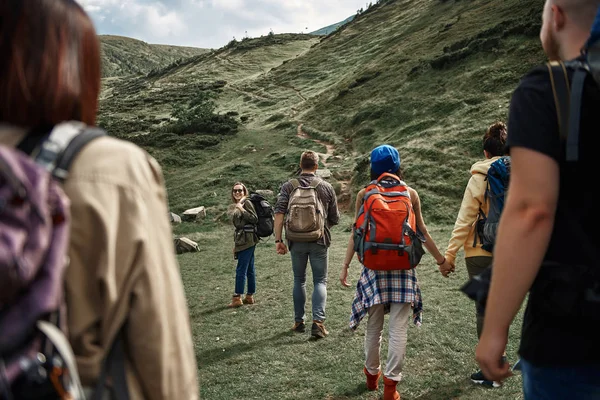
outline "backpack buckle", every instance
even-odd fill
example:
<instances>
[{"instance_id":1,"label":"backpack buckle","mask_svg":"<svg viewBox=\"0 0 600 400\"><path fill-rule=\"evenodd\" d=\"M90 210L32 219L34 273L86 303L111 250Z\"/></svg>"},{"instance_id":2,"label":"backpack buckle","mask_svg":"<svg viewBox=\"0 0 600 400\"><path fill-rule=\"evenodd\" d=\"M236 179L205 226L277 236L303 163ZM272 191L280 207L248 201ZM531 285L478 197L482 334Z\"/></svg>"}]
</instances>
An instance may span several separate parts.
<instances>
[{"instance_id":1,"label":"backpack buckle","mask_svg":"<svg viewBox=\"0 0 600 400\"><path fill-rule=\"evenodd\" d=\"M372 243L371 246L371 254L375 255L376 254L378 253L377 244L378 243Z\"/></svg>"}]
</instances>

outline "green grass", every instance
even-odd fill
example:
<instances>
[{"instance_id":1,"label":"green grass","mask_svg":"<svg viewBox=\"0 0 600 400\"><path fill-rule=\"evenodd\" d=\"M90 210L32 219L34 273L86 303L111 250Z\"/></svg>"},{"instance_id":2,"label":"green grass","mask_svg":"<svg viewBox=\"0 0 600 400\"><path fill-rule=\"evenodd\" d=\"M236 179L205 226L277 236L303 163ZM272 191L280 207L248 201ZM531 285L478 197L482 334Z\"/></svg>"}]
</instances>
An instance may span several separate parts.
<instances>
[{"instance_id":1,"label":"green grass","mask_svg":"<svg viewBox=\"0 0 600 400\"><path fill-rule=\"evenodd\" d=\"M228 225L206 232L189 233L190 237L198 241L201 252L178 255L189 306L199 371L201 398L213 400L252 399L377 399L381 394L366 391L362 371L363 359L364 321L353 335L347 329L354 288L342 288L338 278L344 254L349 220L345 217L342 224L334 228L329 260L327 314L326 326L331 334L326 338L316 342L309 335L290 332L293 321L292 287L293 281L289 256L276 255L272 239L258 245L256 250L257 304L236 309L227 309L234 288L235 264L231 251L232 231ZM404 379L398 387L404 400L490 399L521 399L521 377L517 375L510 378L501 389L487 389L471 384L467 377L478 368L473 358L476 339L474 303L457 290L468 279L464 263L460 255L456 273L446 280L440 275L432 257L427 253L417 271L424 302L424 321L421 327L410 326L405 364L403 369ZM507 351L510 362L515 362L519 337L521 314L512 327ZM434 226L430 230L439 247L445 248L451 228ZM311 319L312 274L307 272L307 320ZM360 273L358 263L354 260L350 272L350 279L354 285ZM384 365L387 352L387 316L381 352Z\"/></svg>"}]
</instances>

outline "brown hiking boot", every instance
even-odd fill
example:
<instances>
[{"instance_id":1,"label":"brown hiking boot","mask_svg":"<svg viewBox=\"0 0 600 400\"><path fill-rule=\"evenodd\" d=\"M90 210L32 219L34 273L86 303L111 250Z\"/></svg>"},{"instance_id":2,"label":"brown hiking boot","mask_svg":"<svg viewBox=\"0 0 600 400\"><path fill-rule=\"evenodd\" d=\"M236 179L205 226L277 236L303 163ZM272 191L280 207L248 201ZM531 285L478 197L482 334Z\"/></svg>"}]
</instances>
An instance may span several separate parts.
<instances>
[{"instance_id":1,"label":"brown hiking boot","mask_svg":"<svg viewBox=\"0 0 600 400\"><path fill-rule=\"evenodd\" d=\"M302 333L306 331L306 327L304 322L295 322L291 330L297 332Z\"/></svg>"},{"instance_id":2,"label":"brown hiking boot","mask_svg":"<svg viewBox=\"0 0 600 400\"><path fill-rule=\"evenodd\" d=\"M322 321L314 320L313 321L311 332L312 337L319 339L319 338L323 338L329 334L329 333L324 326Z\"/></svg>"},{"instance_id":3,"label":"brown hiking boot","mask_svg":"<svg viewBox=\"0 0 600 400\"><path fill-rule=\"evenodd\" d=\"M252 305L250 304L255 304L255 300L252 294L247 294L244 299L243 302L245 304L247 304Z\"/></svg>"},{"instance_id":4,"label":"brown hiking boot","mask_svg":"<svg viewBox=\"0 0 600 400\"><path fill-rule=\"evenodd\" d=\"M375 391L378 390L379 386L378 387L379 379L381 376L381 371L377 372L379 373L375 375L370 374L367 370L366 368L367 367L363 368L364 373L366 376L366 383L367 389L371 391Z\"/></svg>"},{"instance_id":5,"label":"brown hiking boot","mask_svg":"<svg viewBox=\"0 0 600 400\"><path fill-rule=\"evenodd\" d=\"M230 304L228 304L229 309L230 308L234 308L242 306L243 304L241 297L241 295L234 295Z\"/></svg>"},{"instance_id":6,"label":"brown hiking boot","mask_svg":"<svg viewBox=\"0 0 600 400\"><path fill-rule=\"evenodd\" d=\"M384 391L383 400L399 400L401 399L400 395L396 389L397 385L398 382L390 379L384 376L383 381L384 379Z\"/></svg>"}]
</instances>

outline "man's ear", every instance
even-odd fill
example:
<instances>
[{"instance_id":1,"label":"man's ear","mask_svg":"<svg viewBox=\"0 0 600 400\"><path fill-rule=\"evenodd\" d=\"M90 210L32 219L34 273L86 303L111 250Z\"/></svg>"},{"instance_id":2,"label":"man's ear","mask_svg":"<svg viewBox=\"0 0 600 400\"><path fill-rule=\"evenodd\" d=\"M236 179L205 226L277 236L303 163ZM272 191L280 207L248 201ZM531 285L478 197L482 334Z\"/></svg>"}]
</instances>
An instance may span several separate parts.
<instances>
[{"instance_id":1,"label":"man's ear","mask_svg":"<svg viewBox=\"0 0 600 400\"><path fill-rule=\"evenodd\" d=\"M555 31L560 31L564 28L566 21L566 17L563 9L559 6L555 4L551 6L552 14L552 27L553 25Z\"/></svg>"}]
</instances>

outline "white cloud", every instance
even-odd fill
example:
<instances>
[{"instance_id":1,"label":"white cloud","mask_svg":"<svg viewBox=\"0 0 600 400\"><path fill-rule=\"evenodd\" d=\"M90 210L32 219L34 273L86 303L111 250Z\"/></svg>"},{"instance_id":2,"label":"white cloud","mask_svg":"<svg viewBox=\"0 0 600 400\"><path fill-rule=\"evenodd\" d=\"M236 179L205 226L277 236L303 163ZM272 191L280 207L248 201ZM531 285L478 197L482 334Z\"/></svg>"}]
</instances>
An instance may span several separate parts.
<instances>
[{"instance_id":1,"label":"white cloud","mask_svg":"<svg viewBox=\"0 0 600 400\"><path fill-rule=\"evenodd\" d=\"M272 29L275 33L298 32L310 32L340 21L354 14L356 10L366 5L364 0L78 0L95 21L98 33L128 36L151 43L193 46L208 48L219 48L231 40L234 35L238 39L245 36L245 31L251 37L265 35Z\"/></svg>"}]
</instances>

